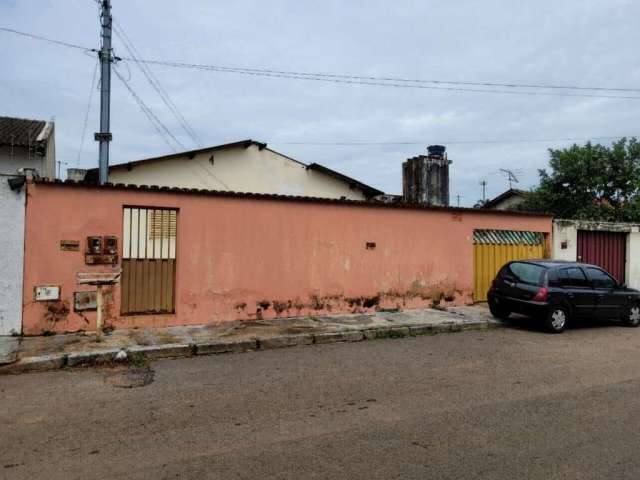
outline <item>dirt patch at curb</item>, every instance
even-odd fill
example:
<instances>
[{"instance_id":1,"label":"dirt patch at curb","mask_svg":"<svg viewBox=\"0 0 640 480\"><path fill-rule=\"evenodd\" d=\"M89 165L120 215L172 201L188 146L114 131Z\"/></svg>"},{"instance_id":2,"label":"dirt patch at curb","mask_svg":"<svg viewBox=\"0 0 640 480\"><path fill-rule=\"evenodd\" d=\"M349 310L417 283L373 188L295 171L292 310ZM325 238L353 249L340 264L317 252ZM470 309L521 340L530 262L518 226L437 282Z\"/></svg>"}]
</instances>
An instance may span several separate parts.
<instances>
[{"instance_id":1,"label":"dirt patch at curb","mask_svg":"<svg viewBox=\"0 0 640 480\"><path fill-rule=\"evenodd\" d=\"M107 384L117 388L136 388L143 387L150 384L154 381L155 371L149 367L132 367L127 369L111 372L105 376L104 381Z\"/></svg>"}]
</instances>

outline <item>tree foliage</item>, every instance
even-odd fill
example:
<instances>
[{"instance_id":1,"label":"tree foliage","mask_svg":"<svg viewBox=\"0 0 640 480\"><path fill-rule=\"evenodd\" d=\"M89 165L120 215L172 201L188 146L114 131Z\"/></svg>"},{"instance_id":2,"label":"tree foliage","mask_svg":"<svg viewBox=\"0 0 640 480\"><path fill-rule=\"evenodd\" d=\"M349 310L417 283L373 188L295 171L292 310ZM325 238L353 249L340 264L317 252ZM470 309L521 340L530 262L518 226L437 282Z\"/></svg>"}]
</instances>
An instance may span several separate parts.
<instances>
[{"instance_id":1,"label":"tree foliage","mask_svg":"<svg viewBox=\"0 0 640 480\"><path fill-rule=\"evenodd\" d=\"M629 221L640 222L640 143L634 138L628 139L624 138L607 147L599 144L574 145L569 148L557 150L550 149L549 172L546 168L539 170L540 184L528 194L520 208L524 210L550 213L558 218L612 221Z\"/></svg>"}]
</instances>

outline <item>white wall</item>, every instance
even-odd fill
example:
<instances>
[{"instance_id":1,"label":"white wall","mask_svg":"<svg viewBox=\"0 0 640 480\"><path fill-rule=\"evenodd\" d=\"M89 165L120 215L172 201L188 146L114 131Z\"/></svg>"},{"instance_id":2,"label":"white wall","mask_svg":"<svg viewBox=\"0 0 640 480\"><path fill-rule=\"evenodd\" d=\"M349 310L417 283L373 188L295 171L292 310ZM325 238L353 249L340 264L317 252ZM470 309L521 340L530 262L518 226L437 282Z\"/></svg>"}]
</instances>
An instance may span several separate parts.
<instances>
[{"instance_id":1,"label":"white wall","mask_svg":"<svg viewBox=\"0 0 640 480\"><path fill-rule=\"evenodd\" d=\"M575 223L561 220L556 220L553 224L553 259L572 261L577 261L577 228Z\"/></svg>"},{"instance_id":2,"label":"white wall","mask_svg":"<svg viewBox=\"0 0 640 480\"><path fill-rule=\"evenodd\" d=\"M626 273L627 285L632 288L640 289L640 234L636 226L635 231L630 232L627 237L627 256Z\"/></svg>"},{"instance_id":3,"label":"white wall","mask_svg":"<svg viewBox=\"0 0 640 480\"><path fill-rule=\"evenodd\" d=\"M25 186L18 192L11 190L7 182L8 176L0 175L0 325L0 335L20 334L22 323L22 296L23 274L24 235L25 207Z\"/></svg>"},{"instance_id":4,"label":"white wall","mask_svg":"<svg viewBox=\"0 0 640 480\"><path fill-rule=\"evenodd\" d=\"M40 174L44 176L45 174L44 170L45 164L42 157L29 154L27 147L22 147L0 146L0 174L6 174L15 175L19 168L24 168L35 169ZM6 176L4 182L6 184Z\"/></svg>"},{"instance_id":5,"label":"white wall","mask_svg":"<svg viewBox=\"0 0 640 480\"><path fill-rule=\"evenodd\" d=\"M260 150L255 144L246 148L242 146L221 150L201 153L190 159L184 156L135 165L130 171L125 167L111 168L109 178L111 183L122 183L181 187L231 191L336 198L345 197L352 200L365 200L364 194L360 190L350 188L345 182L314 170L308 170L304 164L265 148Z\"/></svg>"},{"instance_id":6,"label":"white wall","mask_svg":"<svg viewBox=\"0 0 640 480\"><path fill-rule=\"evenodd\" d=\"M514 195L503 200L491 209L498 210L512 210L516 208L520 204L525 200L522 196Z\"/></svg>"}]
</instances>

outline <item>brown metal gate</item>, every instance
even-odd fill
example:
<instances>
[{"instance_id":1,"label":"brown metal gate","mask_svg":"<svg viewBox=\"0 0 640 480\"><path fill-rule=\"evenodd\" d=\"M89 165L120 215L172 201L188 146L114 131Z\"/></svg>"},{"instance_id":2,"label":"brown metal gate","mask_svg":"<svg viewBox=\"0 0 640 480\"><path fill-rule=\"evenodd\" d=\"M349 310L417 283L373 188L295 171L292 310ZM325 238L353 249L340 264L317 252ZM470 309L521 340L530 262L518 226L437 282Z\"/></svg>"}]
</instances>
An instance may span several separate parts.
<instances>
[{"instance_id":1,"label":"brown metal gate","mask_svg":"<svg viewBox=\"0 0 640 480\"><path fill-rule=\"evenodd\" d=\"M580 230L577 237L578 243L577 261L596 265L606 270L612 275L622 284L625 280L626 254L626 233Z\"/></svg>"},{"instance_id":2,"label":"brown metal gate","mask_svg":"<svg viewBox=\"0 0 640 480\"><path fill-rule=\"evenodd\" d=\"M121 314L175 313L175 282L177 219L177 210L170 209L125 207L123 215L123 252L121 286Z\"/></svg>"}]
</instances>

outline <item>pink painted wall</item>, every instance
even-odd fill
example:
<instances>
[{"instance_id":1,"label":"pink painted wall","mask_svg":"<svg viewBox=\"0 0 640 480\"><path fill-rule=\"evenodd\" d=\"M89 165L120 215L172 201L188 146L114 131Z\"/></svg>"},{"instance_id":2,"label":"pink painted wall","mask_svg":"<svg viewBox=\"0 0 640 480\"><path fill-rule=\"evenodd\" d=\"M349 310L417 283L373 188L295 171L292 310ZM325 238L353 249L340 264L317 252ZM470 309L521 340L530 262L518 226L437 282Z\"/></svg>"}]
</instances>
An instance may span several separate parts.
<instances>
[{"instance_id":1,"label":"pink painted wall","mask_svg":"<svg viewBox=\"0 0 640 480\"><path fill-rule=\"evenodd\" d=\"M444 296L448 302L470 303L473 284L473 229L505 229L538 231L551 235L551 218L481 211L427 210L220 196L110 188L100 189L71 185L29 184L26 221L23 333L28 334L95 329L95 312L81 315L73 311L73 291L96 288L76 285L76 273L107 268L83 264L87 235L118 235L121 250L123 205L178 208L176 295L176 314L120 316L120 287L114 287L108 323L117 328L215 323L252 318L361 311L377 308L410 308L430 305L433 296ZM34 302L34 286L47 284L61 285L61 302ZM80 252L60 251L60 240L80 240ZM268 301L269 308L258 310L258 303ZM366 242L376 242L376 249L366 249Z\"/></svg>"}]
</instances>

